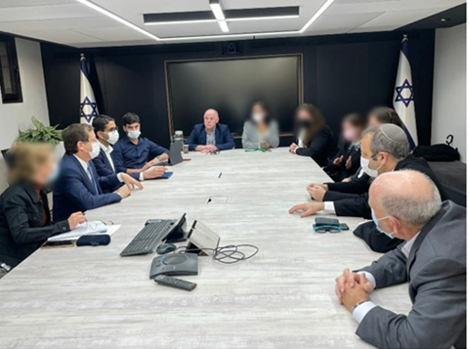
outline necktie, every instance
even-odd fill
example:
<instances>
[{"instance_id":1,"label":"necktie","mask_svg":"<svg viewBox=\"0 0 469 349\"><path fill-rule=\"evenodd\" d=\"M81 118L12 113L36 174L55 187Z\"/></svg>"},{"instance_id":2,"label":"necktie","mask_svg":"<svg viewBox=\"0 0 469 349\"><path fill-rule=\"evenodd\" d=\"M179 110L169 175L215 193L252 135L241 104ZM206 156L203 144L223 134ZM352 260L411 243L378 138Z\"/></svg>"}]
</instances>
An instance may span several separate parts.
<instances>
[{"instance_id":1,"label":"necktie","mask_svg":"<svg viewBox=\"0 0 469 349\"><path fill-rule=\"evenodd\" d=\"M99 193L97 182L93 172L90 164L88 164L88 171L90 175L91 179L91 181L95 190L95 194L98 195Z\"/></svg>"}]
</instances>

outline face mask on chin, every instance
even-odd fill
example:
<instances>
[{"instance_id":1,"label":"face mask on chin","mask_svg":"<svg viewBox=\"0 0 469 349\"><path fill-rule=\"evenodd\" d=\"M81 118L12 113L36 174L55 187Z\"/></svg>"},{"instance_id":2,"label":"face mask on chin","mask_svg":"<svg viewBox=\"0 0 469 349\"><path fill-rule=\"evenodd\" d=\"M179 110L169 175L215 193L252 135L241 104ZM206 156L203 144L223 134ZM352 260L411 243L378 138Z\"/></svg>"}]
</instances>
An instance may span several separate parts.
<instances>
[{"instance_id":1,"label":"face mask on chin","mask_svg":"<svg viewBox=\"0 0 469 349\"><path fill-rule=\"evenodd\" d=\"M351 142L355 141L356 136L356 132L354 130L350 129L343 131L343 137L346 141Z\"/></svg>"},{"instance_id":2,"label":"face mask on chin","mask_svg":"<svg viewBox=\"0 0 469 349\"><path fill-rule=\"evenodd\" d=\"M379 173L378 171L383 165L381 164L378 168L374 170L369 167L370 159L367 159L362 156L360 160L360 164L364 172L372 178L374 178L378 177Z\"/></svg>"},{"instance_id":3,"label":"face mask on chin","mask_svg":"<svg viewBox=\"0 0 469 349\"><path fill-rule=\"evenodd\" d=\"M391 217L392 216L388 216L378 219L375 216L373 209L371 209L372 218L374 223L375 223L376 228L380 233L384 234L391 239L395 239L395 233L388 233L384 231L381 227L379 223L380 220L383 220Z\"/></svg>"}]
</instances>

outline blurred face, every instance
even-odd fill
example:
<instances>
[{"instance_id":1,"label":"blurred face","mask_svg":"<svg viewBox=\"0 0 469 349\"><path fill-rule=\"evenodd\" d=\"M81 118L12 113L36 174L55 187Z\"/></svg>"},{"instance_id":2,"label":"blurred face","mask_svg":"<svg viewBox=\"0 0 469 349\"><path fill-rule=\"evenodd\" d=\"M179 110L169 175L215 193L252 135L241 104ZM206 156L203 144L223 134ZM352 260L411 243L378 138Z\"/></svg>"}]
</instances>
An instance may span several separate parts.
<instances>
[{"instance_id":1,"label":"blurred face","mask_svg":"<svg viewBox=\"0 0 469 349\"><path fill-rule=\"evenodd\" d=\"M217 124L219 120L219 118L216 112L212 110L208 110L204 115L204 124L207 130L213 130Z\"/></svg>"},{"instance_id":2,"label":"blurred face","mask_svg":"<svg viewBox=\"0 0 469 349\"><path fill-rule=\"evenodd\" d=\"M33 179L33 182L41 186L42 186L46 185L49 181L50 176L52 175L55 169L56 164L52 154L52 151L47 157L46 161L38 166L36 172L36 173Z\"/></svg>"},{"instance_id":3,"label":"blurred face","mask_svg":"<svg viewBox=\"0 0 469 349\"><path fill-rule=\"evenodd\" d=\"M312 116L305 110L300 110L297 115L297 120L300 121L306 120L307 121L312 121Z\"/></svg>"},{"instance_id":4,"label":"blurred face","mask_svg":"<svg viewBox=\"0 0 469 349\"><path fill-rule=\"evenodd\" d=\"M116 131L117 131L117 126L115 122L116 121L110 121L105 127L104 132L97 131L97 137L106 141L109 139L109 133Z\"/></svg>"},{"instance_id":5,"label":"blurred face","mask_svg":"<svg viewBox=\"0 0 469 349\"><path fill-rule=\"evenodd\" d=\"M360 134L361 130L354 126L349 122L343 122L342 125L342 134L344 139L350 142L355 142L360 139Z\"/></svg>"}]
</instances>

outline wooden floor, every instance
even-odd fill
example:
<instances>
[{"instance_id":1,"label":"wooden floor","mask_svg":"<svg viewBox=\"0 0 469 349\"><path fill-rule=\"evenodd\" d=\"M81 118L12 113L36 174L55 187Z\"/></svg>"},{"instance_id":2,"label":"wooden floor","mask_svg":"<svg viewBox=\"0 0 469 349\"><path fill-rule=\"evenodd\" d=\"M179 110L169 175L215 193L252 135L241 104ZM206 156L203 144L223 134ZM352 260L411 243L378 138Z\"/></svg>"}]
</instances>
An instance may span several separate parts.
<instances>
[{"instance_id":1,"label":"wooden floor","mask_svg":"<svg viewBox=\"0 0 469 349\"><path fill-rule=\"evenodd\" d=\"M292 205L308 200L305 188L308 183L327 181L327 177L311 159L289 154L285 147L266 153L247 153L242 150L227 151L217 155L188 154L184 157L193 159L170 169L175 172L171 180L144 182L145 190L132 193L131 197L118 204L87 212L89 220L111 220L122 225L109 246L39 250L0 282L0 348L38 348L57 349L80 348L154 348L247 349L294 348L362 348L371 347L354 335L357 325L348 311L338 304L334 291L335 279L345 267L356 268L366 266L379 256L351 233L361 218L342 218L352 230L339 234L316 234L312 232L313 217L302 219L287 212ZM118 255L150 218L176 219L186 211L189 220L197 219L221 235L221 245L246 243L257 245L261 251L253 259L234 265L222 265L206 257L199 257L199 276L181 277L199 284L194 291L190 292L160 286L148 279L150 264L155 255L122 258ZM411 308L406 285L373 292L372 301L406 315Z\"/></svg>"}]
</instances>

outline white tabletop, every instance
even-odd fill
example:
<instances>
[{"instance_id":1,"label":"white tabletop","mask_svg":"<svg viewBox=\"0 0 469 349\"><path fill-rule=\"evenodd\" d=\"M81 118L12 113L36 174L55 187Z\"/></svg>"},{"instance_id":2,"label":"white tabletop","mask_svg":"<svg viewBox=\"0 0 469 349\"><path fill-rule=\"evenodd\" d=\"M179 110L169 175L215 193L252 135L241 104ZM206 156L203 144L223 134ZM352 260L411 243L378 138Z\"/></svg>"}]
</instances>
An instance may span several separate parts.
<instances>
[{"instance_id":1,"label":"white tabletop","mask_svg":"<svg viewBox=\"0 0 469 349\"><path fill-rule=\"evenodd\" d=\"M46 348L50 349L87 348L201 348L249 349L254 348L364 348L370 346L354 335L357 325L345 307L339 305L334 292L335 278L346 268L359 268L367 265L380 256L369 249L363 241L353 236L352 231L362 219L341 217L341 221L348 224L352 230L338 234L317 234L312 231L313 217L302 219L287 212L291 206L308 200L306 189L307 183L328 181L328 176L309 158L291 155L285 147L269 152L248 153L241 150L225 151L218 155L189 154L184 156L193 160L169 169L175 173L171 179L145 182L143 191L137 191L121 203L86 212L90 220L101 219L123 224L108 247L93 247L40 249L0 281L0 348ZM261 252L252 259L233 265L221 265L207 257L199 257L199 275L180 277L199 285L191 292L160 286L149 279L150 264L155 255L122 258L118 255L150 218L176 219L185 211L189 220L198 219L221 236L221 245L246 243L258 246ZM371 300L393 311L407 314L411 307L406 284L373 292Z\"/></svg>"}]
</instances>

